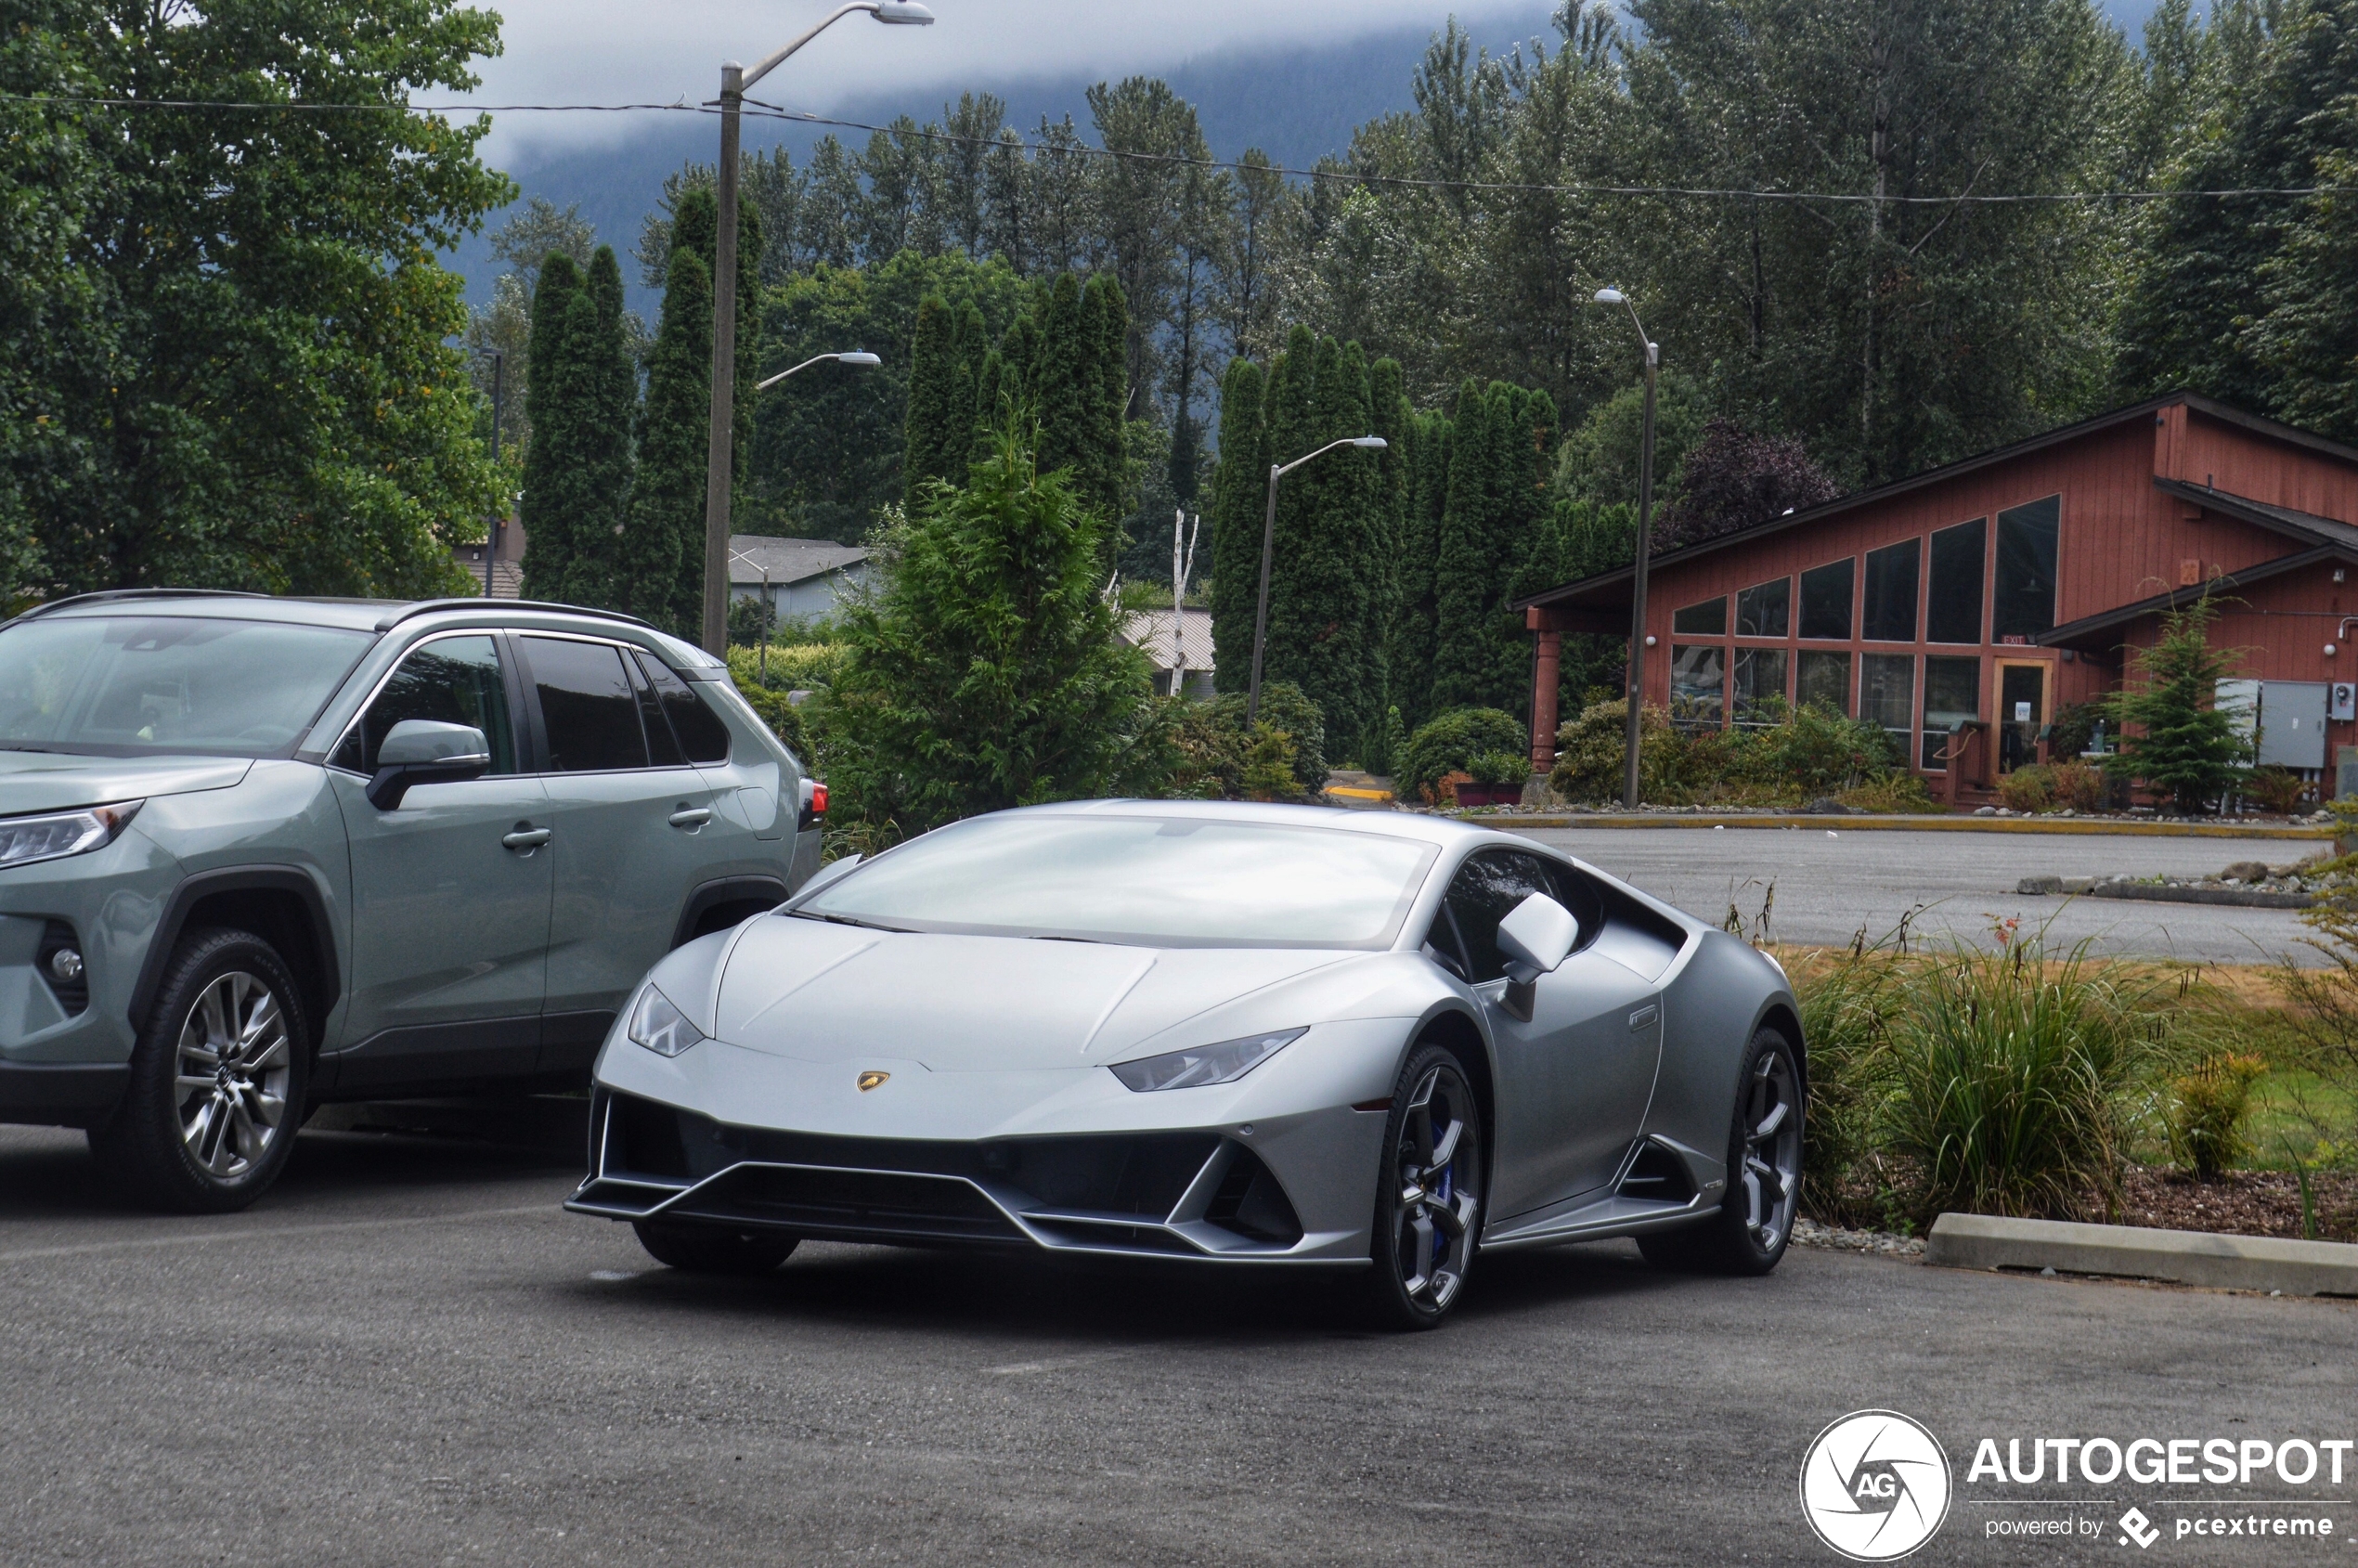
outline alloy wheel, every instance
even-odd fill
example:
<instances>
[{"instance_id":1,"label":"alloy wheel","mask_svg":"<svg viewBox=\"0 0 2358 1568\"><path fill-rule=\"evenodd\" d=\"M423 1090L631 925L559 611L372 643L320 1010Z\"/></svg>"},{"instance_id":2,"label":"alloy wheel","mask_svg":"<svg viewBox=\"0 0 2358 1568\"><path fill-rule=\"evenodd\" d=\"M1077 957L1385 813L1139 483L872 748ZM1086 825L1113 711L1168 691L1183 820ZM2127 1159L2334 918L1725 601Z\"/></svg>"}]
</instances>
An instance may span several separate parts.
<instances>
[{"instance_id":1,"label":"alloy wheel","mask_svg":"<svg viewBox=\"0 0 2358 1568\"><path fill-rule=\"evenodd\" d=\"M269 985L250 972L233 969L206 985L186 1016L176 1046L176 1086L181 1132L188 1155L199 1168L219 1180L237 1180L253 1169L284 1130L292 1055L285 1012Z\"/></svg>"},{"instance_id":2,"label":"alloy wheel","mask_svg":"<svg viewBox=\"0 0 2358 1568\"><path fill-rule=\"evenodd\" d=\"M1480 1134L1473 1098L1462 1076L1447 1065L1435 1065L1419 1078L1403 1119L1393 1161L1400 1187L1393 1253L1406 1298L1420 1310L1436 1315L1448 1306L1466 1276L1476 1241L1476 1223L1480 1210Z\"/></svg>"},{"instance_id":3,"label":"alloy wheel","mask_svg":"<svg viewBox=\"0 0 2358 1568\"><path fill-rule=\"evenodd\" d=\"M1772 1049L1761 1053L1747 1086L1741 1184L1745 1199L1746 1227L1762 1253L1773 1253L1792 1226L1800 1184L1801 1137L1800 1096L1793 1064L1783 1050Z\"/></svg>"}]
</instances>

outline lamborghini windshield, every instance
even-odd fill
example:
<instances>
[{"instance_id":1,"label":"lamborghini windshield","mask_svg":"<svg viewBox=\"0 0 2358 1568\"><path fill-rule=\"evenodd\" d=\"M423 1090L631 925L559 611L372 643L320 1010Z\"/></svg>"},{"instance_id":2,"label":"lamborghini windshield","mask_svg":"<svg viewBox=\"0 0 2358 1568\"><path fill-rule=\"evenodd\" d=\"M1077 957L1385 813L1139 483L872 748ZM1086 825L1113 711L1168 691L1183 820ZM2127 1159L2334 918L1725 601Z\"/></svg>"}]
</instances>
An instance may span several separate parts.
<instances>
[{"instance_id":1,"label":"lamborghini windshield","mask_svg":"<svg viewBox=\"0 0 2358 1568\"><path fill-rule=\"evenodd\" d=\"M303 734L373 639L365 631L218 617L79 616L21 621L0 631L0 748L108 756L192 754L260 758L286 750Z\"/></svg>"},{"instance_id":2,"label":"lamborghini windshield","mask_svg":"<svg viewBox=\"0 0 2358 1568\"><path fill-rule=\"evenodd\" d=\"M1141 813L1131 815L1003 813L968 820L915 839L796 903L792 913L905 930L1089 940L1136 945L1378 948L1389 945L1438 850L1431 846L1372 833L1273 823Z\"/></svg>"}]
</instances>

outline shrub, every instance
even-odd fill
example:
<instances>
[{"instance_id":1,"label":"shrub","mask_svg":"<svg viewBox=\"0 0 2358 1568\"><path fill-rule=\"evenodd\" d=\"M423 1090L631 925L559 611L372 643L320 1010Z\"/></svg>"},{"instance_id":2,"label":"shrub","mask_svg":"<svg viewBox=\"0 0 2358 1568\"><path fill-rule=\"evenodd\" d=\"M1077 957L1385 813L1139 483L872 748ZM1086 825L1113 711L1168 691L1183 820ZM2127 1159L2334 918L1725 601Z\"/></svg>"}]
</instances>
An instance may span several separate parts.
<instances>
[{"instance_id":1,"label":"shrub","mask_svg":"<svg viewBox=\"0 0 2358 1568\"><path fill-rule=\"evenodd\" d=\"M1839 794L1838 802L1858 810L1872 812L1926 814L1946 814L1950 808L1932 799L1924 778L1912 773L1898 771Z\"/></svg>"},{"instance_id":2,"label":"shrub","mask_svg":"<svg viewBox=\"0 0 2358 1568\"><path fill-rule=\"evenodd\" d=\"M1255 725L1246 765L1241 775L1241 788L1246 798L1261 801L1289 801L1302 799L1306 792L1296 775L1297 746L1291 734L1264 721Z\"/></svg>"},{"instance_id":3,"label":"shrub","mask_svg":"<svg viewBox=\"0 0 2358 1568\"><path fill-rule=\"evenodd\" d=\"M2109 784L2102 770L2086 761L2074 758L2050 766L2050 788L2054 803L2060 807L2081 812L2099 810L2105 805L2109 793Z\"/></svg>"},{"instance_id":4,"label":"shrub","mask_svg":"<svg viewBox=\"0 0 2358 1568\"><path fill-rule=\"evenodd\" d=\"M2242 1129L2255 1082L2268 1070L2266 1063L2255 1056L2222 1052L2206 1058L2192 1071L2170 1082L2167 1124L2173 1157L2200 1179L2209 1180L2247 1158L2250 1151Z\"/></svg>"},{"instance_id":5,"label":"shrub","mask_svg":"<svg viewBox=\"0 0 2358 1568\"><path fill-rule=\"evenodd\" d=\"M1406 738L1399 708L1389 706L1380 719L1370 723L1362 737L1360 747L1360 766L1372 774L1389 776L1405 750Z\"/></svg>"},{"instance_id":6,"label":"shrub","mask_svg":"<svg viewBox=\"0 0 2358 1568\"><path fill-rule=\"evenodd\" d=\"M789 703L784 690L760 685L737 670L732 660L732 681L757 717L808 767L816 761L798 709Z\"/></svg>"},{"instance_id":7,"label":"shrub","mask_svg":"<svg viewBox=\"0 0 2358 1568\"><path fill-rule=\"evenodd\" d=\"M1466 707L1446 711L1419 727L1408 741L1395 766L1395 792L1403 798L1447 804L1444 777L1453 771L1469 771L1475 757L1502 752L1527 755L1524 727L1511 716L1494 708Z\"/></svg>"},{"instance_id":8,"label":"shrub","mask_svg":"<svg viewBox=\"0 0 2358 1568\"><path fill-rule=\"evenodd\" d=\"M741 690L762 684L778 691L821 688L831 684L844 656L844 646L837 642L811 642L793 645L771 644L765 654L758 647L732 645L727 655L730 672Z\"/></svg>"},{"instance_id":9,"label":"shrub","mask_svg":"<svg viewBox=\"0 0 2358 1568\"><path fill-rule=\"evenodd\" d=\"M2049 728L2050 756L2066 764L2077 761L2092 745L2096 724L2106 720L2106 703L2100 700L2066 705L2056 708Z\"/></svg>"},{"instance_id":10,"label":"shrub","mask_svg":"<svg viewBox=\"0 0 2358 1568\"><path fill-rule=\"evenodd\" d=\"M1889 734L1879 726L1812 705L1785 710L1773 726L1743 733L1743 753L1736 760L1739 773L1750 782L1773 785L1809 797L1833 794L1889 772L1894 760Z\"/></svg>"},{"instance_id":11,"label":"shrub","mask_svg":"<svg viewBox=\"0 0 2358 1568\"><path fill-rule=\"evenodd\" d=\"M1475 784L1490 785L1518 784L1529 776L1531 771L1530 759L1518 752L1492 751L1475 756L1466 767Z\"/></svg>"},{"instance_id":12,"label":"shrub","mask_svg":"<svg viewBox=\"0 0 2358 1568\"><path fill-rule=\"evenodd\" d=\"M1807 1057L1807 1111L1804 1125L1804 1195L1812 1212L1837 1223L1879 1217L1857 1212L1853 1207L1859 1172L1876 1149L1876 1121L1885 1099L1889 1070L1888 1026L1901 994L1891 952L1884 947L1867 948L1862 942L1837 958L1800 969L1793 976Z\"/></svg>"},{"instance_id":13,"label":"shrub","mask_svg":"<svg viewBox=\"0 0 2358 1568\"><path fill-rule=\"evenodd\" d=\"M2118 1212L2122 1097L2166 1042L2177 1013L2158 1004L2151 979L2119 981L2120 969L2090 970L2085 941L2058 961L2048 958L2041 937L2016 940L2008 923L1995 950L1957 948L1920 965L1890 1025L1890 1099L1883 1113L1885 1146L1916 1171L1913 1208L1925 1224L1942 1211L2037 1216L2071 1216L2097 1199L2107 1214Z\"/></svg>"},{"instance_id":14,"label":"shrub","mask_svg":"<svg viewBox=\"0 0 2358 1568\"><path fill-rule=\"evenodd\" d=\"M1328 771L1324 747L1328 737L1321 709L1292 681L1276 681L1263 686L1256 722L1285 733L1293 746L1293 773L1303 793L1314 797L1325 791ZM1208 705L1213 719L1233 731L1240 756L1250 749L1245 735L1246 693L1230 693L1215 698Z\"/></svg>"},{"instance_id":15,"label":"shrub","mask_svg":"<svg viewBox=\"0 0 2358 1568\"><path fill-rule=\"evenodd\" d=\"M2243 793L2263 810L2272 813L2288 815L2296 810L2308 786L2299 774L2275 764L2254 770L2243 782Z\"/></svg>"},{"instance_id":16,"label":"shrub","mask_svg":"<svg viewBox=\"0 0 2358 1568\"><path fill-rule=\"evenodd\" d=\"M2108 760L2110 770L2170 796L2179 813L2194 814L2243 778L2253 746L2235 729L2232 716L2215 706L2217 681L2232 673L2239 659L2236 654L2209 648L2208 628L2218 610L2209 593L2182 610L2165 612L2154 647L2131 652L2140 681L2134 690L2125 689L2108 701L2108 715L2117 722L2139 728L2139 734L2124 737L2122 752Z\"/></svg>"},{"instance_id":17,"label":"shrub","mask_svg":"<svg viewBox=\"0 0 2358 1568\"><path fill-rule=\"evenodd\" d=\"M1592 704L1558 733L1559 757L1549 780L1550 789L1567 800L1594 803L1621 800L1625 787L1626 705L1619 699ZM1692 743L1675 728L1668 712L1649 705L1640 709L1640 797L1657 802L1684 798Z\"/></svg>"},{"instance_id":18,"label":"shrub","mask_svg":"<svg viewBox=\"0 0 2358 1568\"><path fill-rule=\"evenodd\" d=\"M2012 810L2028 813L2046 810L2054 805L2053 772L2045 764L2016 768L1998 780L1998 792L2003 804Z\"/></svg>"}]
</instances>

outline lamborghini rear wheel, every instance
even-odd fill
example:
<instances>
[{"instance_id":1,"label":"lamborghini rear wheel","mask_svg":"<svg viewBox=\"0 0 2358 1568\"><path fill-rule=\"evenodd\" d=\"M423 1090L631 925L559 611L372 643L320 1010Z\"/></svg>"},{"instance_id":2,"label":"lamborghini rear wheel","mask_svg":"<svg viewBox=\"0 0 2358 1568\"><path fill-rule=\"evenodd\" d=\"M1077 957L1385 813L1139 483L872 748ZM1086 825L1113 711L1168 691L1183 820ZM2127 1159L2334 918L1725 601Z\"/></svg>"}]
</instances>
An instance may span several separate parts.
<instances>
[{"instance_id":1,"label":"lamborghini rear wheel","mask_svg":"<svg viewBox=\"0 0 2358 1568\"><path fill-rule=\"evenodd\" d=\"M1794 1048L1777 1029L1764 1027L1753 1037L1739 1081L1729 1149L1727 1190L1719 1210L1702 1225L1638 1238L1643 1256L1658 1266L1731 1275L1765 1275L1776 1266L1789 1242L1800 1195L1804 1106L1802 1081Z\"/></svg>"},{"instance_id":2,"label":"lamborghini rear wheel","mask_svg":"<svg viewBox=\"0 0 2358 1568\"><path fill-rule=\"evenodd\" d=\"M1379 1322L1393 1328L1419 1329L1437 1326L1461 1293L1479 1239L1483 1186L1482 1114L1458 1057L1445 1048L1428 1044L1412 1053L1395 1085L1377 1178L1369 1303Z\"/></svg>"}]
</instances>

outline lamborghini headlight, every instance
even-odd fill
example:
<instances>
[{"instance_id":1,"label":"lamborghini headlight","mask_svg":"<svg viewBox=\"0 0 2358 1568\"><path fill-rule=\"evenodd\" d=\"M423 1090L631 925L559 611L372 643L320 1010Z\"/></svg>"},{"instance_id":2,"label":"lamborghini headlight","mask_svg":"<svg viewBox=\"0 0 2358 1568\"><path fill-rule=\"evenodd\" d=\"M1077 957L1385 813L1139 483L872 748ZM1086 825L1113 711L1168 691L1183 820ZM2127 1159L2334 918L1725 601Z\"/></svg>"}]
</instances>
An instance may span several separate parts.
<instances>
[{"instance_id":1,"label":"lamborghini headlight","mask_svg":"<svg viewBox=\"0 0 2358 1568\"><path fill-rule=\"evenodd\" d=\"M706 1037L657 989L651 984L643 987L631 1013L626 1031L630 1041L663 1056L676 1057Z\"/></svg>"},{"instance_id":2,"label":"lamborghini headlight","mask_svg":"<svg viewBox=\"0 0 2358 1568\"><path fill-rule=\"evenodd\" d=\"M1145 1092L1226 1083L1240 1079L1284 1046L1306 1032L1307 1025L1112 1065L1110 1069L1131 1091Z\"/></svg>"},{"instance_id":3,"label":"lamborghini headlight","mask_svg":"<svg viewBox=\"0 0 2358 1568\"><path fill-rule=\"evenodd\" d=\"M97 849L112 842L145 802L135 800L54 814L0 819L0 868L71 856Z\"/></svg>"}]
</instances>

